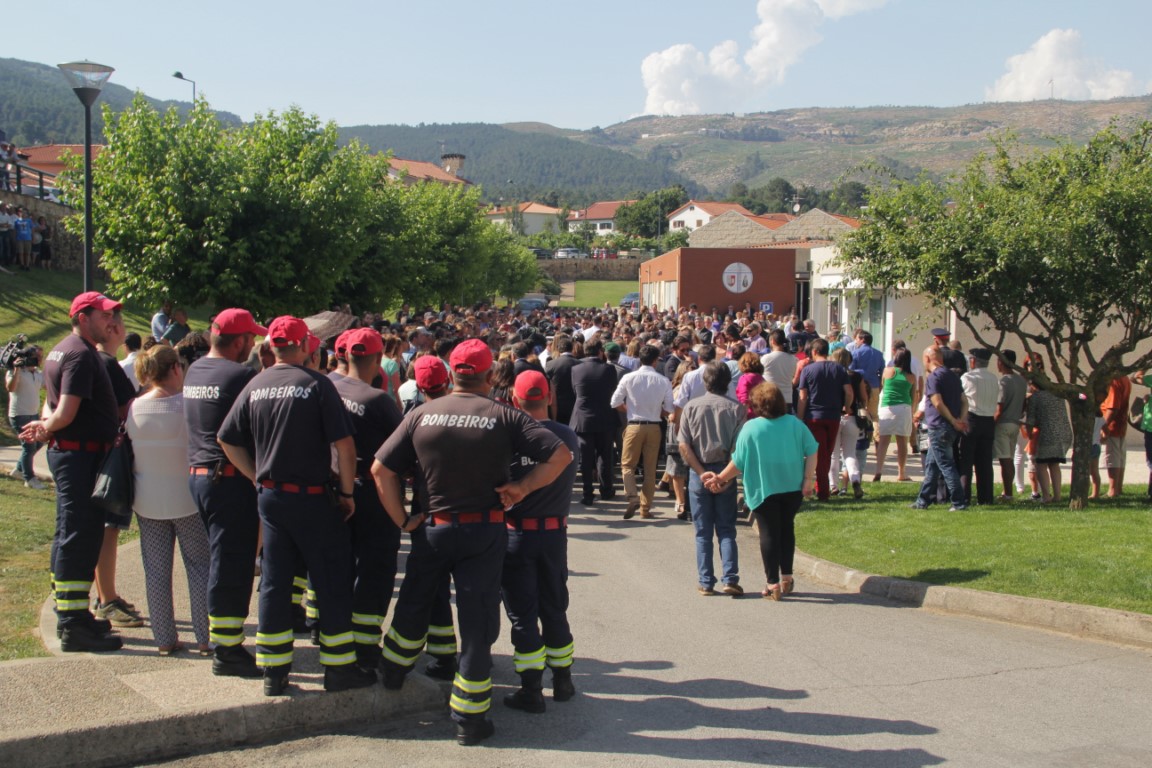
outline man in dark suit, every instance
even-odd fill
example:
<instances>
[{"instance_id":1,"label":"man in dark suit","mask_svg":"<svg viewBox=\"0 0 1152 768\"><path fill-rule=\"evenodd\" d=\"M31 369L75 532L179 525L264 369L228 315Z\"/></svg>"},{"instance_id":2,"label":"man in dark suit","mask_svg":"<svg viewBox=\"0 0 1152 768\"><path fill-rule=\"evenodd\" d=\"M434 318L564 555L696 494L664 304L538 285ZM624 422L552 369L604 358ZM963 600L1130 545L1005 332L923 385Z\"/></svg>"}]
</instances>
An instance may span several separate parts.
<instances>
[{"instance_id":1,"label":"man in dark suit","mask_svg":"<svg viewBox=\"0 0 1152 768\"><path fill-rule=\"evenodd\" d=\"M575 394L572 387L572 369L581 362L572 355L573 343L571 336L562 333L554 338L554 351L556 356L549 360L545 368L545 372L549 379L554 395L554 420L569 426L575 401Z\"/></svg>"},{"instance_id":2,"label":"man in dark suit","mask_svg":"<svg viewBox=\"0 0 1152 768\"><path fill-rule=\"evenodd\" d=\"M593 495L594 479L598 469L600 482L600 495L602 500L609 500L615 496L614 457L614 439L619 426L619 415L610 402L618 381L616 368L608 363L603 343L598 335L585 345L585 357L582 362L571 369L571 382L575 395L575 402L569 426L576 432L580 442L580 468L583 486L582 504L591 505L594 500Z\"/></svg>"},{"instance_id":3,"label":"man in dark suit","mask_svg":"<svg viewBox=\"0 0 1152 768\"><path fill-rule=\"evenodd\" d=\"M529 340L522 340L513 345L514 365L514 372L516 376L528 370L535 370L542 374L546 373L538 360L534 359L533 354L534 351Z\"/></svg>"}]
</instances>

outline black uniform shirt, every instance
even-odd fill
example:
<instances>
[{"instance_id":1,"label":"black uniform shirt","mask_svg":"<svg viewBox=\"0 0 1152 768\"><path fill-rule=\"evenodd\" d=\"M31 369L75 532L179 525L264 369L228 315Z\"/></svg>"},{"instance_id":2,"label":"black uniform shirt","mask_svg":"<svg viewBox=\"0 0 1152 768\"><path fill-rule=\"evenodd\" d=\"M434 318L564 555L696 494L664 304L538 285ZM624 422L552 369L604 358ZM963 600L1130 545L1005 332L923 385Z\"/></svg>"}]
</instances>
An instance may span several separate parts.
<instances>
[{"instance_id":1,"label":"black uniform shirt","mask_svg":"<svg viewBox=\"0 0 1152 768\"><path fill-rule=\"evenodd\" d=\"M546 461L563 443L552 433L524 413L476 394L454 394L429 401L409 414L376 454L376 459L401 477L414 470L418 464L425 483L421 508L428 513L479 512L502 508L495 488L509 481L512 456L517 453L537 461Z\"/></svg>"},{"instance_id":2,"label":"black uniform shirt","mask_svg":"<svg viewBox=\"0 0 1152 768\"><path fill-rule=\"evenodd\" d=\"M185 416L189 440L189 464L196 467L214 467L227 459L217 441L217 435L224 420L242 389L257 374L253 369L224 358L203 357L192 364L185 376L183 393Z\"/></svg>"},{"instance_id":3,"label":"black uniform shirt","mask_svg":"<svg viewBox=\"0 0 1152 768\"><path fill-rule=\"evenodd\" d=\"M115 356L104 352L98 351L109 377L112 386L115 399L118 407L124 407L136 397L136 389Z\"/></svg>"},{"instance_id":4,"label":"black uniform shirt","mask_svg":"<svg viewBox=\"0 0 1152 768\"><path fill-rule=\"evenodd\" d=\"M55 410L62 395L70 395L81 398L80 406L72 422L55 433L56 440L110 443L114 440L120 423L116 399L108 373L96 348L75 334L70 334L47 355L44 366L47 403L49 410Z\"/></svg>"},{"instance_id":5,"label":"black uniform shirt","mask_svg":"<svg viewBox=\"0 0 1152 768\"><path fill-rule=\"evenodd\" d=\"M353 377L342 377L334 383L355 431L354 437L357 457L357 475L367 476L375 454L404 418L393 399L385 392Z\"/></svg>"},{"instance_id":6,"label":"black uniform shirt","mask_svg":"<svg viewBox=\"0 0 1152 768\"><path fill-rule=\"evenodd\" d=\"M568 511L579 462L575 459L579 451L579 439L576 434L570 427L551 420L538 422L563 442L572 453L573 459L553 482L532 492L510 510L509 515L516 518L533 518L566 516ZM511 466L512 480L520 480L539 462L527 456L516 455Z\"/></svg>"},{"instance_id":7,"label":"black uniform shirt","mask_svg":"<svg viewBox=\"0 0 1152 768\"><path fill-rule=\"evenodd\" d=\"M263 480L312 486L325 484L329 477L331 444L352 434L351 427L344 406L332 382L325 376L315 371L294 365L278 364L258 374L246 385L225 419L219 433L221 442L246 447L253 451L258 482Z\"/></svg>"}]
</instances>

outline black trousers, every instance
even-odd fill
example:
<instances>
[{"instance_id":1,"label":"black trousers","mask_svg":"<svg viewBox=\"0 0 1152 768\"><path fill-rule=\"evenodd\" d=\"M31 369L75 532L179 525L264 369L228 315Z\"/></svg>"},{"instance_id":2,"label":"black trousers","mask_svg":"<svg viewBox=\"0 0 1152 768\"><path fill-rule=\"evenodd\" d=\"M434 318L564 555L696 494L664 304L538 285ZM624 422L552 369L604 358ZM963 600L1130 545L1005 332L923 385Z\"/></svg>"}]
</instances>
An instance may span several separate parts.
<instances>
[{"instance_id":1,"label":"black trousers","mask_svg":"<svg viewBox=\"0 0 1152 768\"><path fill-rule=\"evenodd\" d=\"M483 718L491 704L491 647L499 635L500 581L508 536L503 522L493 523L428 525L423 537L412 536L412 549L407 559L405 575L393 614L392 623L384 639L382 665L407 672L415 663L427 639L433 609L449 573L455 584L460 640L459 668L453 686L450 702L452 717L458 722Z\"/></svg>"},{"instance_id":2,"label":"black trousers","mask_svg":"<svg viewBox=\"0 0 1152 768\"><path fill-rule=\"evenodd\" d=\"M244 640L244 623L248 615L254 574L259 527L256 492L251 481L238 474L231 477L214 478L206 475L190 475L189 490L207 530L209 546L208 605L210 640L221 646L239 646Z\"/></svg>"},{"instance_id":3,"label":"black trousers","mask_svg":"<svg viewBox=\"0 0 1152 768\"><path fill-rule=\"evenodd\" d=\"M90 500L104 456L104 452L66 451L51 447L47 450L47 458L56 486L56 524L51 556L51 567L58 625L61 629L76 623L90 622L93 618L89 605L89 597L104 536L105 514L91 504Z\"/></svg>"},{"instance_id":4,"label":"black trousers","mask_svg":"<svg viewBox=\"0 0 1152 768\"><path fill-rule=\"evenodd\" d=\"M995 422L993 417L968 414L969 432L961 437L959 443L960 447L959 468L968 503L972 501L971 487L974 473L976 482L977 494L976 503L983 505L990 505L994 503L994 478L993 474L994 456Z\"/></svg>"},{"instance_id":5,"label":"black trousers","mask_svg":"<svg viewBox=\"0 0 1152 768\"><path fill-rule=\"evenodd\" d=\"M326 494L311 495L261 488L258 493L258 506L263 534L263 548L257 640L257 664L277 670L273 674L286 674L292 663L293 641L292 591L298 560L303 559L308 571L310 583L323 607L319 619L321 664L332 667L356 662L351 622L352 584L349 528Z\"/></svg>"},{"instance_id":6,"label":"black trousers","mask_svg":"<svg viewBox=\"0 0 1152 768\"><path fill-rule=\"evenodd\" d=\"M356 486L354 497L356 511L350 521L352 545L354 580L352 600L352 626L358 663L373 668L379 663L382 626L392 598L397 572L397 560L401 537L401 531L387 514L380 501L374 484L370 481Z\"/></svg>"},{"instance_id":7,"label":"black trousers","mask_svg":"<svg viewBox=\"0 0 1152 768\"><path fill-rule=\"evenodd\" d=\"M580 468L584 497L591 498L594 490L596 473L599 473L599 488L602 499L611 499L615 494L615 430L607 431L577 432L580 448Z\"/></svg>"},{"instance_id":8,"label":"black trousers","mask_svg":"<svg viewBox=\"0 0 1152 768\"><path fill-rule=\"evenodd\" d=\"M778 583L781 575L792 576L795 547L794 519L803 501L803 497L800 491L769 495L753 512L757 519L762 559L768 584Z\"/></svg>"},{"instance_id":9,"label":"black trousers","mask_svg":"<svg viewBox=\"0 0 1152 768\"><path fill-rule=\"evenodd\" d=\"M574 645L567 614L569 602L566 528L547 531L526 531L510 530L502 577L503 602L511 624L511 638L514 648L514 666L518 674L530 674L548 667L569 667L572 663Z\"/></svg>"}]
</instances>

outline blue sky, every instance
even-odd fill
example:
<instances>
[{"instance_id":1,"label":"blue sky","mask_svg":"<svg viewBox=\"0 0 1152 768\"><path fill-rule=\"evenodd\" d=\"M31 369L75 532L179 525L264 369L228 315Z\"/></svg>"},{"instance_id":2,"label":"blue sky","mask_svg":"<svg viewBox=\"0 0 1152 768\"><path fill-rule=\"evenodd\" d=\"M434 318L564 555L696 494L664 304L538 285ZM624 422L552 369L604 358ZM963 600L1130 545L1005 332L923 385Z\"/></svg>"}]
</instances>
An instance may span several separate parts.
<instances>
[{"instance_id":1,"label":"blue sky","mask_svg":"<svg viewBox=\"0 0 1152 768\"><path fill-rule=\"evenodd\" d=\"M64 0L53 5L51 27L25 26L26 34L5 34L0 55L51 64L85 58L117 68L112 81L162 99L190 99L191 86L170 76L177 69L194 80L213 106L243 116L294 105L343 125L396 123L541 121L568 128L606 126L644 113L743 112L814 106L947 105L1042 98L1102 98L1152 91L1152 58L1147 55L1152 6L1147 0L970 0L964 3L926 0L589 0L571 4L505 0L495 3L334 0L324 3L201 0L190 4L109 0L95 6Z\"/></svg>"}]
</instances>

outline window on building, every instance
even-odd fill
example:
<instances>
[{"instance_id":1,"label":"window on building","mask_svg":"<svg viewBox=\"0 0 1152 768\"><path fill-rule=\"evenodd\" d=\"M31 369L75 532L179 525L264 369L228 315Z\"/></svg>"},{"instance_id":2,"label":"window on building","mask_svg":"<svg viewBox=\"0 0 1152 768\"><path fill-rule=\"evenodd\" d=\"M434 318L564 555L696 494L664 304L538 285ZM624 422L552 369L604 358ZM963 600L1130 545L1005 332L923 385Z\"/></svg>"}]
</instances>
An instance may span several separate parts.
<instances>
[{"instance_id":1,"label":"window on building","mask_svg":"<svg viewBox=\"0 0 1152 768\"><path fill-rule=\"evenodd\" d=\"M695 224L695 228L699 228L703 226L703 221L699 219L697 219Z\"/></svg>"},{"instance_id":2,"label":"window on building","mask_svg":"<svg viewBox=\"0 0 1152 768\"><path fill-rule=\"evenodd\" d=\"M599 230L611 230L613 226L612 222L600 222L598 226Z\"/></svg>"},{"instance_id":3,"label":"window on building","mask_svg":"<svg viewBox=\"0 0 1152 768\"><path fill-rule=\"evenodd\" d=\"M685 222L681 220L674 220L672 223L672 228L675 229L684 228Z\"/></svg>"}]
</instances>

